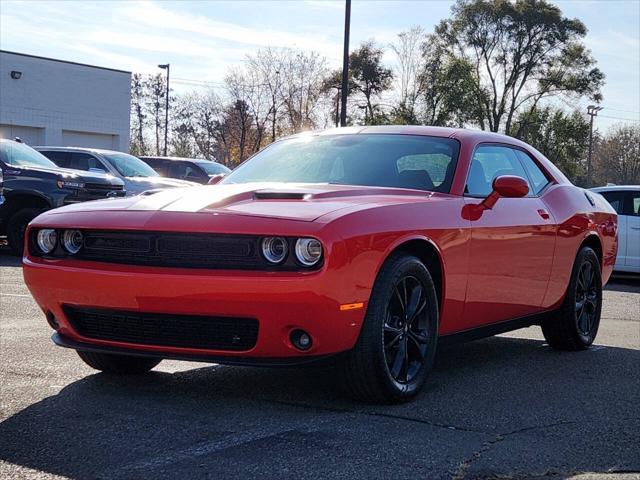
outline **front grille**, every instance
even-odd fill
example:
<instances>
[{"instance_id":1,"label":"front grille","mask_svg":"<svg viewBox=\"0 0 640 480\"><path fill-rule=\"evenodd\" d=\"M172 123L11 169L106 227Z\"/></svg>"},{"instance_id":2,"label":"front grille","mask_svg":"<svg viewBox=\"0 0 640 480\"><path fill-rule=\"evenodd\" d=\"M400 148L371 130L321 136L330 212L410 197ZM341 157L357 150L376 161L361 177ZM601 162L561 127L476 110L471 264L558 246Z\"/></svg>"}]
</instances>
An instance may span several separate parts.
<instances>
[{"instance_id":1,"label":"front grille","mask_svg":"<svg viewBox=\"0 0 640 480\"><path fill-rule=\"evenodd\" d=\"M112 191L123 190L123 185L99 184L101 183L85 183L85 188L89 190L108 191Z\"/></svg>"},{"instance_id":2,"label":"front grille","mask_svg":"<svg viewBox=\"0 0 640 480\"><path fill-rule=\"evenodd\" d=\"M254 347L257 341L259 326L257 319L191 315L163 314L65 306L64 311L72 326L78 334L91 339L114 341L144 345L221 350L246 351Z\"/></svg>"},{"instance_id":3,"label":"front grille","mask_svg":"<svg viewBox=\"0 0 640 480\"><path fill-rule=\"evenodd\" d=\"M84 247L76 257L86 260L113 263L149 266L221 269L265 269L265 263L258 252L258 236L216 235L192 233L187 234L166 232L115 232L87 230L85 234Z\"/></svg>"}]
</instances>

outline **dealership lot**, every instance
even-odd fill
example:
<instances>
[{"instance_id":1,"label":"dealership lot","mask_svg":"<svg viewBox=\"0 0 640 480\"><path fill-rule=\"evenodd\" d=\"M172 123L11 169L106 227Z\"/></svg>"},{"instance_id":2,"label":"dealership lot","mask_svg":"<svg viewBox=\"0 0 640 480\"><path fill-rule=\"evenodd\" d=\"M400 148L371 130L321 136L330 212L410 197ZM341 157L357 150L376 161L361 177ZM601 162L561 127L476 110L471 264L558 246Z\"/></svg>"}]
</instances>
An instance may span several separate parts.
<instances>
[{"instance_id":1,"label":"dealership lot","mask_svg":"<svg viewBox=\"0 0 640 480\"><path fill-rule=\"evenodd\" d=\"M599 473L585 478L637 478L640 471L640 281L616 280L606 288L601 328L594 349L578 353L559 353L547 348L537 327L441 350L428 386L415 402L399 406L371 406L351 402L333 385L331 369L254 369L165 361L151 375L131 378L116 378L96 373L84 365L72 351L54 347L49 340L50 330L23 282L18 260L0 253L0 478L318 478L566 478L586 471Z\"/></svg>"}]
</instances>

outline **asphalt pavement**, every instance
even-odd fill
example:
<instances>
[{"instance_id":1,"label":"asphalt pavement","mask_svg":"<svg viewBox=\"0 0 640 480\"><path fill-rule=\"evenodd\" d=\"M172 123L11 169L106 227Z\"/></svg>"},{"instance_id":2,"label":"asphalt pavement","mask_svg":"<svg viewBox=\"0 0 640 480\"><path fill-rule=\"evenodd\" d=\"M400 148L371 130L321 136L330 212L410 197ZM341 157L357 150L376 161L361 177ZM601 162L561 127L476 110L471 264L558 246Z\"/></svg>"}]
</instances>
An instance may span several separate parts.
<instances>
[{"instance_id":1,"label":"asphalt pavement","mask_svg":"<svg viewBox=\"0 0 640 480\"><path fill-rule=\"evenodd\" d=\"M405 478L428 479L534 479L575 478L583 479L640 478L640 280L614 280L605 291L602 323L595 346L586 352L555 352L545 344L538 327L439 350L435 369L423 393L413 402L398 406L363 405L349 400L335 385L331 368L265 369L164 361L149 375L125 378L99 374L83 364L73 351L53 346L45 319L23 283L20 264L15 258L0 254L0 478L149 479L251 479L345 478L350 479Z\"/></svg>"}]
</instances>

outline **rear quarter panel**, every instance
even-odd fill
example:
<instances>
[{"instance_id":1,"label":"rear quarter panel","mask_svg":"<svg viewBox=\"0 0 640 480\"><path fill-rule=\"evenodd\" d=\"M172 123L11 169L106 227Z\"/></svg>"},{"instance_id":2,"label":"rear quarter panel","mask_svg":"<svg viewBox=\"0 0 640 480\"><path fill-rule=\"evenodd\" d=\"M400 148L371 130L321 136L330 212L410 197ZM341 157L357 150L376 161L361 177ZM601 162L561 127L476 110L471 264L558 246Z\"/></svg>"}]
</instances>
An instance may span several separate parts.
<instances>
[{"instance_id":1,"label":"rear quarter panel","mask_svg":"<svg viewBox=\"0 0 640 480\"><path fill-rule=\"evenodd\" d=\"M550 280L543 304L544 308L552 308L558 306L563 300L569 281L575 258L583 242L589 237L595 236L600 243L602 250L601 268L603 285L608 281L614 266L617 252L617 215L608 203L599 195L589 194L596 205L590 203L583 189L569 184L552 185L542 197L557 223L557 238Z\"/></svg>"}]
</instances>

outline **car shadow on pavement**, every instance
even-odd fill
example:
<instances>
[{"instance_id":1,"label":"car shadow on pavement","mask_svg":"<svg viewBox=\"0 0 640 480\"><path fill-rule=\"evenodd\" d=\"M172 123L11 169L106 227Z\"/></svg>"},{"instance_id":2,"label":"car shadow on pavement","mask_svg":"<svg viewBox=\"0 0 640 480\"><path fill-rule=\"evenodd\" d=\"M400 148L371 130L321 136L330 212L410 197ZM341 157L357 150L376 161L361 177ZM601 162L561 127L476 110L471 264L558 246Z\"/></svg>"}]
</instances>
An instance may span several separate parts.
<instances>
[{"instance_id":1,"label":"car shadow on pavement","mask_svg":"<svg viewBox=\"0 0 640 480\"><path fill-rule=\"evenodd\" d=\"M401 477L442 478L466 476L472 478L506 475L564 475L568 472L640 471L640 414L638 410L638 370L640 350L597 346L585 352L555 352L541 341L502 336L442 349L425 391L414 402L393 406L368 405L349 401L335 384L335 367L269 369L210 366L172 373L158 371L138 377L119 377L95 373L62 388L59 392L20 411L0 424L0 461L73 478L319 478L360 478L385 477L379 469L392 462L389 458L402 459L397 475ZM423 447L408 449L405 438L418 438ZM421 467L426 448L433 463ZM360 451L360 467L354 471Z\"/></svg>"}]
</instances>

